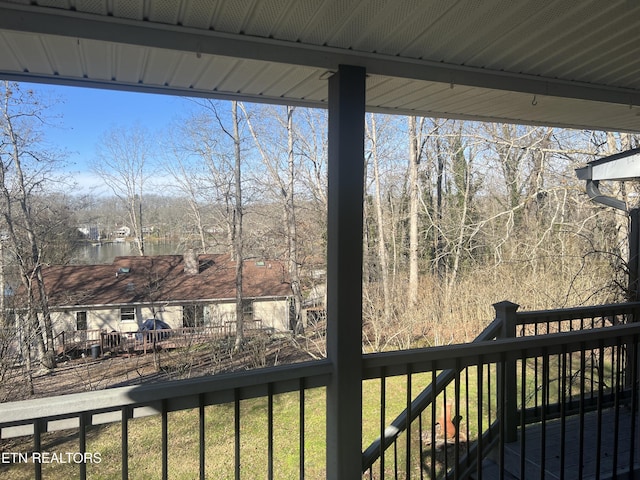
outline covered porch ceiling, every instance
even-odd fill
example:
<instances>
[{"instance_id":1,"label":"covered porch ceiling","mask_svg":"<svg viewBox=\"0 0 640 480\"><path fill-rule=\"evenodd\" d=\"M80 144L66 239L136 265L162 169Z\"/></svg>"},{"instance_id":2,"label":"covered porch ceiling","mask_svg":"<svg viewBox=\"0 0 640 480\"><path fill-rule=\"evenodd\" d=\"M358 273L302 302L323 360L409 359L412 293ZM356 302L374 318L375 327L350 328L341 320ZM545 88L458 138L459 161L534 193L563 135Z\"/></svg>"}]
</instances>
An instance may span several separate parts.
<instances>
[{"instance_id":1,"label":"covered porch ceiling","mask_svg":"<svg viewBox=\"0 0 640 480\"><path fill-rule=\"evenodd\" d=\"M640 132L640 2L625 0L543 0L516 2L511 0L453 1L429 0L247 0L241 1L163 0L0 0L0 78L15 80L300 105L326 107L328 94L327 79L342 64L366 67L366 110L377 112L593 129Z\"/></svg>"}]
</instances>

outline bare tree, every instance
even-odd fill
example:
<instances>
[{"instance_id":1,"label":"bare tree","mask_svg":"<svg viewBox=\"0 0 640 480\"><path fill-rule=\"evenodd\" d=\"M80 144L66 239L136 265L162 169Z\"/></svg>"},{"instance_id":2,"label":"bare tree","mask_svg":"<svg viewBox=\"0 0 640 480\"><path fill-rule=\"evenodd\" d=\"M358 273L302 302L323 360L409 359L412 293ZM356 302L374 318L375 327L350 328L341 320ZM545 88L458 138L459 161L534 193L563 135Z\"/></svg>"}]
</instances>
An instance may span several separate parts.
<instances>
[{"instance_id":1,"label":"bare tree","mask_svg":"<svg viewBox=\"0 0 640 480\"><path fill-rule=\"evenodd\" d=\"M378 129L376 119L376 115L370 115L368 125L371 160L373 164L374 187L374 195L373 199L377 224L378 259L380 263L380 277L382 282L383 292L383 306L385 325L391 321L392 314L391 291L389 275L389 265L387 249L387 237L383 211L382 192L380 173L380 151L378 143Z\"/></svg>"},{"instance_id":2,"label":"bare tree","mask_svg":"<svg viewBox=\"0 0 640 480\"><path fill-rule=\"evenodd\" d=\"M144 256L144 240L142 220L143 206L143 195L152 167L152 140L149 133L141 126L113 128L105 133L97 147L97 160L93 162L92 167L96 174L100 176L116 197L125 205L132 234L135 239L139 254Z\"/></svg>"},{"instance_id":3,"label":"bare tree","mask_svg":"<svg viewBox=\"0 0 640 480\"><path fill-rule=\"evenodd\" d=\"M45 368L55 367L55 354L53 346L53 332L46 291L41 269L44 261L44 241L38 226L38 214L44 204L37 202L37 197L46 191L47 182L54 182L53 167L60 161L58 157L43 147L42 130L45 124L45 107L31 90L24 90L16 84L4 81L0 86L1 101L0 110L1 117L0 158L0 190L1 210L8 247L17 264L24 303L18 306L18 316L24 315L27 322L20 329L26 333L23 337L29 341L35 340L37 359ZM25 357L30 379L31 371L31 358L27 348Z\"/></svg>"},{"instance_id":4,"label":"bare tree","mask_svg":"<svg viewBox=\"0 0 640 480\"><path fill-rule=\"evenodd\" d=\"M295 109L290 106L286 108L286 117L284 121L278 121L286 133L286 141L273 137L274 152L269 152L264 142L267 136L261 137L255 127L245 107L241 105L249 130L268 174L268 188L275 190L275 195L281 205L285 227L286 249L286 255L293 296L293 331L301 334L303 327L301 315L302 303L302 294L299 270L298 247L298 240L296 220L295 188L296 166L294 147L295 137L293 117Z\"/></svg>"},{"instance_id":5,"label":"bare tree","mask_svg":"<svg viewBox=\"0 0 640 480\"><path fill-rule=\"evenodd\" d=\"M207 200L206 190L208 182L204 179L205 175L206 163L201 162L202 157L198 156L196 161L189 139L190 135L189 128L191 124L187 123L180 128L180 136L171 138L167 145L163 148L166 158L161 167L174 182L166 187L175 190L185 198L188 206L192 224L194 225L198 239L199 249L203 253L207 253L209 246L206 233L204 206Z\"/></svg>"},{"instance_id":6,"label":"bare tree","mask_svg":"<svg viewBox=\"0 0 640 480\"><path fill-rule=\"evenodd\" d=\"M423 134L423 129L425 125L425 119L422 117L409 116L409 123L409 232L409 274L408 297L410 305L415 305L418 299L419 277L419 228L420 196L419 173L419 169L422 158L425 142L427 137Z\"/></svg>"},{"instance_id":7,"label":"bare tree","mask_svg":"<svg viewBox=\"0 0 640 480\"><path fill-rule=\"evenodd\" d=\"M208 125L213 121L231 144L231 151L225 150L224 142L211 141L210 131L199 130L199 137L205 140L204 145L203 155L208 164L209 170L216 192L222 193L225 204L226 218L232 257L236 263L235 280L236 292L235 297L236 329L235 350L241 349L244 341L244 329L243 275L244 255L243 219L244 213L243 203L242 152L241 121L238 102L231 101L231 128L228 128L219 111L218 103L211 100L204 100L197 103L206 114L201 120L204 125Z\"/></svg>"}]
</instances>

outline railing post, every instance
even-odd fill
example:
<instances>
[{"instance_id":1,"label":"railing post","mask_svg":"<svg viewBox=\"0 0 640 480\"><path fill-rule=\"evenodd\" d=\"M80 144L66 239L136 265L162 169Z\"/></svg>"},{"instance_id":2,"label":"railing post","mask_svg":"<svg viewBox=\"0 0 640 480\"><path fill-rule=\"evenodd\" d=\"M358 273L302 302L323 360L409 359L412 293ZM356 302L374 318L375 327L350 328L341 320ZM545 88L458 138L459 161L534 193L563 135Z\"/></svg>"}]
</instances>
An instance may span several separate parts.
<instances>
[{"instance_id":1,"label":"railing post","mask_svg":"<svg viewBox=\"0 0 640 480\"><path fill-rule=\"evenodd\" d=\"M518 415L517 410L517 394L516 361L506 358L504 365L499 366L505 370L499 372L499 379L501 379L499 386L499 393L504 399L505 410L502 414L502 421L504 422L505 442L509 443L517 440ZM493 305L496 312L496 319L501 320L502 326L500 338L515 338L516 334L517 310L520 306L507 300Z\"/></svg>"}]
</instances>

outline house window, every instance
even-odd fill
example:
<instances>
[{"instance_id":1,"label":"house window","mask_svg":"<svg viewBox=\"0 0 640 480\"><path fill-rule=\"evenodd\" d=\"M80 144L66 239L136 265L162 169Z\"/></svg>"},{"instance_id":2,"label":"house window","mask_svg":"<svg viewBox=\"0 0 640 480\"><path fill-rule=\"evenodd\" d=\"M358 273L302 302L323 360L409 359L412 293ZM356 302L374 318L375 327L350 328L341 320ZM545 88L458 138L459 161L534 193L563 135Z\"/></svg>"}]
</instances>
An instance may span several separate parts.
<instances>
[{"instance_id":1,"label":"house window","mask_svg":"<svg viewBox=\"0 0 640 480\"><path fill-rule=\"evenodd\" d=\"M242 302L243 320L246 322L250 322L254 320L254 309L253 300L247 300L243 299Z\"/></svg>"},{"instance_id":2,"label":"house window","mask_svg":"<svg viewBox=\"0 0 640 480\"><path fill-rule=\"evenodd\" d=\"M76 330L80 331L83 330L87 330L87 312L85 311L78 311L80 312L76 312Z\"/></svg>"},{"instance_id":3,"label":"house window","mask_svg":"<svg viewBox=\"0 0 640 480\"><path fill-rule=\"evenodd\" d=\"M183 327L199 327L204 326L204 305L188 305L183 307Z\"/></svg>"},{"instance_id":4,"label":"house window","mask_svg":"<svg viewBox=\"0 0 640 480\"><path fill-rule=\"evenodd\" d=\"M135 308L133 307L124 307L120 309L120 318L122 322L131 321L135 321Z\"/></svg>"}]
</instances>

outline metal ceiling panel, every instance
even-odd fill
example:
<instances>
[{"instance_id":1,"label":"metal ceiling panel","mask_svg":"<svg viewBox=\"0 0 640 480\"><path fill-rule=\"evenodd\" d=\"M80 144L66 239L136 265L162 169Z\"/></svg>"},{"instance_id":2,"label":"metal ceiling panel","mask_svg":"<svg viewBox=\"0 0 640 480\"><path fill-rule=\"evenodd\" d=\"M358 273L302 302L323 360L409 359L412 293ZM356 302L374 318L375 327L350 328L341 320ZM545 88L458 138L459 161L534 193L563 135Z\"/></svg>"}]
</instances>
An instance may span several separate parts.
<instances>
[{"instance_id":1,"label":"metal ceiling panel","mask_svg":"<svg viewBox=\"0 0 640 480\"><path fill-rule=\"evenodd\" d=\"M0 31L0 52L3 52L2 55L3 68L9 71L20 72L24 70L24 68L19 59L17 50L18 50L15 40L15 32L4 32Z\"/></svg>"},{"instance_id":2,"label":"metal ceiling panel","mask_svg":"<svg viewBox=\"0 0 640 480\"><path fill-rule=\"evenodd\" d=\"M142 80L144 84L160 86L164 86L174 82L173 78L181 62L181 59L186 56L182 53L157 49L150 49L147 59Z\"/></svg>"},{"instance_id":3,"label":"metal ceiling panel","mask_svg":"<svg viewBox=\"0 0 640 480\"><path fill-rule=\"evenodd\" d=\"M425 0L353 0L180 0L0 0L0 78L125 89L317 106L326 105L328 76L343 63L367 68L367 108L373 111L640 132L640 2L583 0L531 0L523 3L509 0L485 0L481 2Z\"/></svg>"},{"instance_id":4,"label":"metal ceiling panel","mask_svg":"<svg viewBox=\"0 0 640 480\"><path fill-rule=\"evenodd\" d=\"M167 72L172 74L162 82L158 78L153 84L158 85L162 85L166 84L175 86L181 88L192 88L197 85L207 68L208 60L201 58L194 54L181 54L176 62L168 66L169 68L165 67ZM159 51L155 49L153 51L157 54L156 58L161 60L159 67L166 62L166 58L167 54L165 50Z\"/></svg>"},{"instance_id":5,"label":"metal ceiling panel","mask_svg":"<svg viewBox=\"0 0 640 480\"><path fill-rule=\"evenodd\" d=\"M80 50L74 47L74 43L77 44L77 40L67 37L51 37L44 45L45 50L55 75L59 75L61 72L65 72L65 75L80 77L84 74L80 54Z\"/></svg>"},{"instance_id":6,"label":"metal ceiling panel","mask_svg":"<svg viewBox=\"0 0 640 480\"><path fill-rule=\"evenodd\" d=\"M112 66L113 62L113 57L114 45L96 41L83 39L79 41L78 47L81 49L81 58L83 59L84 71L84 77L100 81L109 81L114 80L113 70ZM61 76L69 78L66 72L60 72Z\"/></svg>"},{"instance_id":7,"label":"metal ceiling panel","mask_svg":"<svg viewBox=\"0 0 640 480\"><path fill-rule=\"evenodd\" d=\"M146 63L146 59L148 54L148 49L141 49L134 46L118 44L115 49L113 78L117 81L130 84L136 84L143 78L142 71Z\"/></svg>"}]
</instances>

